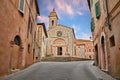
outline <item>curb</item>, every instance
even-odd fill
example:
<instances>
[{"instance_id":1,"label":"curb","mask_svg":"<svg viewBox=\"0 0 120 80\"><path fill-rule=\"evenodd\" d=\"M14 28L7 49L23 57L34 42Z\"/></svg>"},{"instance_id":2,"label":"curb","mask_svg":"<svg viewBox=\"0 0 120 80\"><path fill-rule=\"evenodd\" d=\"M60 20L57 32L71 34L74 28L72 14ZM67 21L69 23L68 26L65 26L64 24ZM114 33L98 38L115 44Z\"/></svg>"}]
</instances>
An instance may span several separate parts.
<instances>
[{"instance_id":1,"label":"curb","mask_svg":"<svg viewBox=\"0 0 120 80\"><path fill-rule=\"evenodd\" d=\"M117 80L115 79L106 73L102 71L98 68L95 66L93 66L92 64L88 67L89 69L92 73L97 79L98 80Z\"/></svg>"}]
</instances>

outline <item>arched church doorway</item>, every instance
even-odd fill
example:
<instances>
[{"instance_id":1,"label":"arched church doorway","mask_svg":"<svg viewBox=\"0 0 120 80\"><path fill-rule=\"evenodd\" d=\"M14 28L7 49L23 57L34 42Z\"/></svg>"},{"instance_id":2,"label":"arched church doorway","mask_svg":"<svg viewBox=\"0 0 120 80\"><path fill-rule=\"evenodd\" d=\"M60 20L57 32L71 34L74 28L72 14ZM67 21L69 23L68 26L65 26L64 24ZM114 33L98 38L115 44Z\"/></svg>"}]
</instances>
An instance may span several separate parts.
<instances>
[{"instance_id":1,"label":"arched church doorway","mask_svg":"<svg viewBox=\"0 0 120 80\"><path fill-rule=\"evenodd\" d=\"M62 55L62 47L58 47L57 51L58 55Z\"/></svg>"},{"instance_id":2,"label":"arched church doorway","mask_svg":"<svg viewBox=\"0 0 120 80\"><path fill-rule=\"evenodd\" d=\"M54 56L65 56L67 52L67 47L64 39L58 38L59 39L55 39L53 42L51 52L52 52Z\"/></svg>"}]
</instances>

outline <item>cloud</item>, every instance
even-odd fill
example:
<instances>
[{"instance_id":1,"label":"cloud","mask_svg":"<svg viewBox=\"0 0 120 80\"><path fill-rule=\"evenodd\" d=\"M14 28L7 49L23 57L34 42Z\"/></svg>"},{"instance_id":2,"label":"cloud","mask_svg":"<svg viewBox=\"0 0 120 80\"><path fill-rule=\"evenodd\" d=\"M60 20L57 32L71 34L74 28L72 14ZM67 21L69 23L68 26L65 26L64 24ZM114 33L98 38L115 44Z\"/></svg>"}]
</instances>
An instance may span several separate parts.
<instances>
[{"instance_id":1,"label":"cloud","mask_svg":"<svg viewBox=\"0 0 120 80\"><path fill-rule=\"evenodd\" d=\"M77 38L83 39L90 40L91 34L85 33L84 32L77 34L76 37Z\"/></svg>"},{"instance_id":2,"label":"cloud","mask_svg":"<svg viewBox=\"0 0 120 80\"><path fill-rule=\"evenodd\" d=\"M72 0L73 5L75 6L79 6L80 2L80 0Z\"/></svg>"},{"instance_id":3,"label":"cloud","mask_svg":"<svg viewBox=\"0 0 120 80\"><path fill-rule=\"evenodd\" d=\"M87 0L80 0L80 6L79 10L84 11L89 11L89 9L88 5Z\"/></svg>"},{"instance_id":4,"label":"cloud","mask_svg":"<svg viewBox=\"0 0 120 80\"><path fill-rule=\"evenodd\" d=\"M76 35L79 30L80 32L80 27L75 25L73 25L72 28L74 29L75 33Z\"/></svg>"},{"instance_id":5,"label":"cloud","mask_svg":"<svg viewBox=\"0 0 120 80\"><path fill-rule=\"evenodd\" d=\"M80 36L78 36L78 34L81 28L79 26L73 25L72 28L74 29L74 33L76 37L76 38L80 38Z\"/></svg>"},{"instance_id":6,"label":"cloud","mask_svg":"<svg viewBox=\"0 0 120 80\"><path fill-rule=\"evenodd\" d=\"M46 0L47 2L46 1L47 5L48 6L46 6L49 11L52 11L55 6L53 2L50 0Z\"/></svg>"},{"instance_id":7,"label":"cloud","mask_svg":"<svg viewBox=\"0 0 120 80\"><path fill-rule=\"evenodd\" d=\"M50 13L54 7L57 13L59 18L62 19L62 16L65 15L72 16L70 18L74 17L74 15L79 15L79 16L83 15L85 10L89 10L87 3L87 1L85 0L43 0L45 1L40 0L39 4L42 6L40 6L41 10L40 8L41 12L43 9L45 12L44 8L45 10L45 6L47 10L46 11L48 10Z\"/></svg>"},{"instance_id":8,"label":"cloud","mask_svg":"<svg viewBox=\"0 0 120 80\"><path fill-rule=\"evenodd\" d=\"M49 14L53 9L54 7L60 21L64 21L65 23L64 19L65 21L65 18L68 18L73 20L76 16L76 15L78 16L82 16L87 12L84 12L89 10L87 2L87 0L38 0L41 14L42 15L38 16L38 21L40 22L44 22L46 24L47 30L49 26L49 17L48 19ZM75 30L75 34L78 34L79 30L80 32L80 28L77 24L77 27L76 25L72 25L72 26L74 29Z\"/></svg>"},{"instance_id":9,"label":"cloud","mask_svg":"<svg viewBox=\"0 0 120 80\"><path fill-rule=\"evenodd\" d=\"M83 13L79 11L76 12L76 13L81 16L82 14L83 16Z\"/></svg>"},{"instance_id":10,"label":"cloud","mask_svg":"<svg viewBox=\"0 0 120 80\"><path fill-rule=\"evenodd\" d=\"M69 15L73 15L74 13L74 9L73 11L72 5L68 4L68 0L55 0L55 2L56 6L59 11L59 12L63 12L69 14Z\"/></svg>"},{"instance_id":11,"label":"cloud","mask_svg":"<svg viewBox=\"0 0 120 80\"><path fill-rule=\"evenodd\" d=\"M55 1L54 5L57 10L58 13L63 15L64 14L68 15L72 17L74 17L75 14L76 16L76 14L80 16L84 14L84 11L89 11L87 0L55 0Z\"/></svg>"},{"instance_id":12,"label":"cloud","mask_svg":"<svg viewBox=\"0 0 120 80\"><path fill-rule=\"evenodd\" d=\"M43 23L47 24L46 25L47 30L49 25L49 23L48 25L49 21L49 18L45 16L38 16L37 18L38 22Z\"/></svg>"},{"instance_id":13,"label":"cloud","mask_svg":"<svg viewBox=\"0 0 120 80\"><path fill-rule=\"evenodd\" d=\"M77 39L81 39L90 40L91 34L83 32L79 32L81 31L81 27L80 26L76 26L75 24L71 27L73 28Z\"/></svg>"}]
</instances>

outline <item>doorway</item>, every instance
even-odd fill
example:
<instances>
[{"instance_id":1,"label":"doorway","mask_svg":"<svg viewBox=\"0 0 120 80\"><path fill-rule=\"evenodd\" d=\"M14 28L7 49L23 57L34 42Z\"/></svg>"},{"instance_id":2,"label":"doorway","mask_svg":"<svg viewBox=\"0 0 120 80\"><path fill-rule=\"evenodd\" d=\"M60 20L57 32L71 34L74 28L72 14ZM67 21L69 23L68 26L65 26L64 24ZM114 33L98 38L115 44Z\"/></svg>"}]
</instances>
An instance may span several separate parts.
<instances>
[{"instance_id":1,"label":"doorway","mask_svg":"<svg viewBox=\"0 0 120 80\"><path fill-rule=\"evenodd\" d=\"M102 57L101 55L102 59L101 58L102 62L102 66L103 64L102 69L106 71L107 71L107 65L108 67L107 63L107 59L106 55L107 57L105 46L105 39L103 35L101 38L101 50L102 54L101 52Z\"/></svg>"},{"instance_id":2,"label":"doorway","mask_svg":"<svg viewBox=\"0 0 120 80\"><path fill-rule=\"evenodd\" d=\"M58 47L57 50L58 55L62 55L62 47Z\"/></svg>"},{"instance_id":3,"label":"doorway","mask_svg":"<svg viewBox=\"0 0 120 80\"><path fill-rule=\"evenodd\" d=\"M95 65L98 66L99 65L99 61L98 52L98 45L96 43L95 48L95 59L96 61Z\"/></svg>"},{"instance_id":4,"label":"doorway","mask_svg":"<svg viewBox=\"0 0 120 80\"><path fill-rule=\"evenodd\" d=\"M11 41L11 45L10 54L10 62L9 63L10 65L9 70L10 68L10 72L11 74L11 70L20 69L22 66L22 52L23 48L21 46L21 39L19 35L17 35L14 37L14 41Z\"/></svg>"}]
</instances>

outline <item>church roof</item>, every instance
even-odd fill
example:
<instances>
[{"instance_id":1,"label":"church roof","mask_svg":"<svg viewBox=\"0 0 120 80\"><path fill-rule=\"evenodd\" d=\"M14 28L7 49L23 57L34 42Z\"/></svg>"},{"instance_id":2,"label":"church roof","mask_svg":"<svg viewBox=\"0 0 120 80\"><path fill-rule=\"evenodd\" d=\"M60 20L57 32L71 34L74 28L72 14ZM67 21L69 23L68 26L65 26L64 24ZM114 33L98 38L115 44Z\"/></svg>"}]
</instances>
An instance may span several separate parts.
<instances>
[{"instance_id":1,"label":"church roof","mask_svg":"<svg viewBox=\"0 0 120 80\"><path fill-rule=\"evenodd\" d=\"M57 17L58 20L57 12L56 14L55 10L54 8L52 12L51 12L49 17Z\"/></svg>"}]
</instances>

